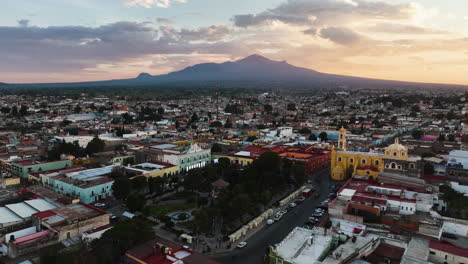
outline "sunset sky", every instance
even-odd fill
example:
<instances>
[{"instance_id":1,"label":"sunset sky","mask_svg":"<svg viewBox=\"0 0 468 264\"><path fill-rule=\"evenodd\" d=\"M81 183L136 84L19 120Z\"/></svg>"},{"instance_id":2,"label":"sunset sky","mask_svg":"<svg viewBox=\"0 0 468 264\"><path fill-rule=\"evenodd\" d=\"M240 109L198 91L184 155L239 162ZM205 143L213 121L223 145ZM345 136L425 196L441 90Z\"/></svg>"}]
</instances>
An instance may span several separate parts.
<instances>
[{"instance_id":1,"label":"sunset sky","mask_svg":"<svg viewBox=\"0 0 468 264\"><path fill-rule=\"evenodd\" d=\"M323 72L395 80L468 84L468 0L379 0L148 0L0 0L0 82L28 83L33 82L63 82L100 80L136 77L141 71L155 75L170 72L198 63L234 60L256 53L275 60L286 60L291 64Z\"/></svg>"}]
</instances>

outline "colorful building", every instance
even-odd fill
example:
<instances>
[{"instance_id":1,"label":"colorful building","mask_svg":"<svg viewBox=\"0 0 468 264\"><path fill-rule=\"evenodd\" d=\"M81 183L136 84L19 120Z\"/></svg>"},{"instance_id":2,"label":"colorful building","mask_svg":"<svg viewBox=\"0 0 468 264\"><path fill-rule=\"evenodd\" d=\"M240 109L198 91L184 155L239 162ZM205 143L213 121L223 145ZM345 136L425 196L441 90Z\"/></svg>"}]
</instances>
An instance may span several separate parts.
<instances>
[{"instance_id":1,"label":"colorful building","mask_svg":"<svg viewBox=\"0 0 468 264\"><path fill-rule=\"evenodd\" d=\"M371 150L369 152L347 151L346 130L343 128L339 130L338 148L332 148L331 161L331 178L335 180L344 180L351 177L357 176L361 176L369 178L377 179L380 172L387 172L408 175L408 176L419 177L421 173L421 157L408 156L408 152L407 148L400 144L398 138L395 139L395 143L385 148L384 153L378 153Z\"/></svg>"},{"instance_id":2,"label":"colorful building","mask_svg":"<svg viewBox=\"0 0 468 264\"><path fill-rule=\"evenodd\" d=\"M15 175L19 176L23 178L27 178L30 173L42 172L46 171L59 169L73 166L71 160L62 160L46 162L40 162L25 160L27 161L20 161L12 162L10 168L10 172Z\"/></svg>"},{"instance_id":3,"label":"colorful building","mask_svg":"<svg viewBox=\"0 0 468 264\"><path fill-rule=\"evenodd\" d=\"M156 162L148 162L144 163L138 164L132 167L126 167L126 170L132 171L142 175L146 177L163 177L172 176L178 174L180 170L178 166L166 163Z\"/></svg>"},{"instance_id":4,"label":"colorful building","mask_svg":"<svg viewBox=\"0 0 468 264\"><path fill-rule=\"evenodd\" d=\"M115 166L107 166L107 167L85 170L69 172L61 174L60 173L52 176L48 176L42 175L45 186L57 193L79 198L82 202L87 204L104 199L112 195L112 185L114 181L106 175L110 174Z\"/></svg>"}]
</instances>

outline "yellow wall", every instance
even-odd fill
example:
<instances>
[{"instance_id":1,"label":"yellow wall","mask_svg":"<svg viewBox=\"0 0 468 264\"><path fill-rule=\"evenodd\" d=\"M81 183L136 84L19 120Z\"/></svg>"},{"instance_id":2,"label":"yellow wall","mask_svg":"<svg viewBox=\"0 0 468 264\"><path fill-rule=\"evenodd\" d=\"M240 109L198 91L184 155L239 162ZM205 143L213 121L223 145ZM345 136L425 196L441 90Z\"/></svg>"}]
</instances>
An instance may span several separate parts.
<instances>
[{"instance_id":1,"label":"yellow wall","mask_svg":"<svg viewBox=\"0 0 468 264\"><path fill-rule=\"evenodd\" d=\"M15 177L13 178L5 178L4 181L5 186L9 186L16 185L20 184L20 179L19 177Z\"/></svg>"},{"instance_id":2,"label":"yellow wall","mask_svg":"<svg viewBox=\"0 0 468 264\"><path fill-rule=\"evenodd\" d=\"M333 150L331 157L331 178L335 180L346 180L351 164L353 170L351 176L361 175L362 177L367 175L372 176L376 179L378 177L378 173L379 172L383 171L384 167L383 160L383 155L377 155L374 153L369 153L369 154L361 152L354 152L346 151L348 152L337 151ZM371 171L372 170L358 170L355 168L360 167L369 166L370 164L378 169L378 172ZM365 163L362 163L364 159Z\"/></svg>"},{"instance_id":3,"label":"yellow wall","mask_svg":"<svg viewBox=\"0 0 468 264\"><path fill-rule=\"evenodd\" d=\"M170 173L172 175L176 174L179 170L179 166L175 166L167 168L160 170L154 171L149 173L145 173L144 176L149 177L164 177L164 175L165 173L167 177Z\"/></svg>"},{"instance_id":4,"label":"yellow wall","mask_svg":"<svg viewBox=\"0 0 468 264\"><path fill-rule=\"evenodd\" d=\"M244 166L248 165L253 162L253 159L251 158L246 158L234 156L220 155L215 155L211 158L228 158L231 162L232 163L236 163L241 165Z\"/></svg>"}]
</instances>

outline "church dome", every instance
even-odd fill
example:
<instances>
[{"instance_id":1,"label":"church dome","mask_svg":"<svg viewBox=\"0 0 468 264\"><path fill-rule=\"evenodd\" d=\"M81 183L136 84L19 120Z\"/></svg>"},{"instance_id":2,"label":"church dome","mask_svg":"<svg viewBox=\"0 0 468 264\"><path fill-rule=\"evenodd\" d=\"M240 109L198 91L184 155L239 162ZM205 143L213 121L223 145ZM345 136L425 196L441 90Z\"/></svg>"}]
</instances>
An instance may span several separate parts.
<instances>
[{"instance_id":1,"label":"church dome","mask_svg":"<svg viewBox=\"0 0 468 264\"><path fill-rule=\"evenodd\" d=\"M399 139L397 138L395 138L395 142L396 143L392 144L385 149L385 157L387 158L406 159L408 154L407 155L408 151L406 147L399 143Z\"/></svg>"},{"instance_id":2,"label":"church dome","mask_svg":"<svg viewBox=\"0 0 468 264\"><path fill-rule=\"evenodd\" d=\"M392 144L386 148L386 150L391 151L407 151L407 148L401 144L399 143L399 139L397 138L395 138L395 142L396 143Z\"/></svg>"}]
</instances>

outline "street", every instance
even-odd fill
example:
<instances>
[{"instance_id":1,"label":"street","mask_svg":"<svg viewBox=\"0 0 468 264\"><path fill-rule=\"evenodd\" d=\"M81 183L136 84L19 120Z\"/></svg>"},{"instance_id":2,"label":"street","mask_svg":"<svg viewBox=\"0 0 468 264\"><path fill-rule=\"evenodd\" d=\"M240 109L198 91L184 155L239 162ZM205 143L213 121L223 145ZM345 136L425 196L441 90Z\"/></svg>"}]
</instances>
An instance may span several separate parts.
<instances>
[{"instance_id":1,"label":"street","mask_svg":"<svg viewBox=\"0 0 468 264\"><path fill-rule=\"evenodd\" d=\"M288 207L288 213L281 218L278 222L271 225L267 225L261 230L247 240L247 246L241 249L234 249L229 255L216 258L215 259L225 264L257 264L262 263L263 258L268 252L268 246L276 244L285 238L295 227L304 225L304 224L312 214L316 206L320 205L321 201L325 200L330 192L330 186L332 182L329 178L329 167L318 172L314 173L311 179L316 192L306 199L304 203L292 209ZM320 184L314 181L314 177L320 177L321 180ZM314 198L314 194L318 192L320 194L320 198Z\"/></svg>"}]
</instances>

